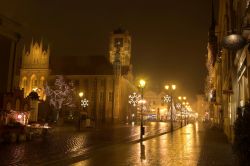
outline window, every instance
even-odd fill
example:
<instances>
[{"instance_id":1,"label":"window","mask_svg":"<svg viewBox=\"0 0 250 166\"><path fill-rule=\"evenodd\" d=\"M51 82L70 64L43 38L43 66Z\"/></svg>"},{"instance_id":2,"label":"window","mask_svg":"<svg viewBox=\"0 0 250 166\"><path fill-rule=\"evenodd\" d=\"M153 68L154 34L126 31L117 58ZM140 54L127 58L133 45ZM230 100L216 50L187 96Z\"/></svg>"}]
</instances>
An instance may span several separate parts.
<instances>
[{"instance_id":1,"label":"window","mask_svg":"<svg viewBox=\"0 0 250 166\"><path fill-rule=\"evenodd\" d=\"M109 102L112 102L113 100L113 92L109 92Z\"/></svg>"},{"instance_id":2,"label":"window","mask_svg":"<svg viewBox=\"0 0 250 166\"><path fill-rule=\"evenodd\" d=\"M94 101L95 101L95 94L93 90L91 97L91 100Z\"/></svg>"},{"instance_id":3,"label":"window","mask_svg":"<svg viewBox=\"0 0 250 166\"><path fill-rule=\"evenodd\" d=\"M41 87L44 87L44 79L45 81L44 77L41 77L40 82Z\"/></svg>"},{"instance_id":4,"label":"window","mask_svg":"<svg viewBox=\"0 0 250 166\"><path fill-rule=\"evenodd\" d=\"M104 96L104 92L100 92L100 102L103 102Z\"/></svg>"},{"instance_id":5,"label":"window","mask_svg":"<svg viewBox=\"0 0 250 166\"><path fill-rule=\"evenodd\" d=\"M80 86L80 80L77 80L73 81L75 86L78 87Z\"/></svg>"},{"instance_id":6,"label":"window","mask_svg":"<svg viewBox=\"0 0 250 166\"><path fill-rule=\"evenodd\" d=\"M32 87L30 88L34 88L37 87L37 79L35 75L32 75L31 78L31 85Z\"/></svg>"},{"instance_id":7,"label":"window","mask_svg":"<svg viewBox=\"0 0 250 166\"><path fill-rule=\"evenodd\" d=\"M22 81L22 88L26 88L27 84L27 78L25 76Z\"/></svg>"},{"instance_id":8,"label":"window","mask_svg":"<svg viewBox=\"0 0 250 166\"><path fill-rule=\"evenodd\" d=\"M114 45L115 47L119 46L122 47L123 45L123 38L115 38L114 41Z\"/></svg>"},{"instance_id":9,"label":"window","mask_svg":"<svg viewBox=\"0 0 250 166\"><path fill-rule=\"evenodd\" d=\"M105 85L105 80L103 80L105 79L101 80L101 87L104 87Z\"/></svg>"},{"instance_id":10,"label":"window","mask_svg":"<svg viewBox=\"0 0 250 166\"><path fill-rule=\"evenodd\" d=\"M86 88L87 90L88 86L88 79L85 79L83 83L84 88Z\"/></svg>"}]
</instances>

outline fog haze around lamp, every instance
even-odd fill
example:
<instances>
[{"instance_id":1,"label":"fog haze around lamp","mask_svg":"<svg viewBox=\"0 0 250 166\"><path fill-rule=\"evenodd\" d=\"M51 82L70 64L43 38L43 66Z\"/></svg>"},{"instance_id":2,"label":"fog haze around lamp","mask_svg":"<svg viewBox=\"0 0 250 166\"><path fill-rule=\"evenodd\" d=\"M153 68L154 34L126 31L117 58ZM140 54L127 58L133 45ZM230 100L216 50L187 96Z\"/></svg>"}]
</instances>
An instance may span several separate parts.
<instances>
[{"instance_id":1,"label":"fog haze around lamp","mask_svg":"<svg viewBox=\"0 0 250 166\"><path fill-rule=\"evenodd\" d=\"M143 88L144 88L146 83L145 80L140 80L139 83L140 87Z\"/></svg>"},{"instance_id":2,"label":"fog haze around lamp","mask_svg":"<svg viewBox=\"0 0 250 166\"><path fill-rule=\"evenodd\" d=\"M241 35L236 34L232 34L230 35L229 35L225 37L224 36L223 43L223 47L230 50L236 50L240 49L245 45L246 41Z\"/></svg>"}]
</instances>

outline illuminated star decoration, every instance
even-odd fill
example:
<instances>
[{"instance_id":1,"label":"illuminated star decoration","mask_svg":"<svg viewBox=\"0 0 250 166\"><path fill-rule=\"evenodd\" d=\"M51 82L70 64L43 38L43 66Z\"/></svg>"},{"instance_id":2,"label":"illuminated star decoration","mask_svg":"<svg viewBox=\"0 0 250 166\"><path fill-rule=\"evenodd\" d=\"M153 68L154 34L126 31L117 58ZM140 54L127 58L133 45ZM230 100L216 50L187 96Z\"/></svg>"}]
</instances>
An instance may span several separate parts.
<instances>
[{"instance_id":1,"label":"illuminated star decoration","mask_svg":"<svg viewBox=\"0 0 250 166\"><path fill-rule=\"evenodd\" d=\"M82 101L81 99L81 106L85 107L84 108L88 106L88 102L89 102L85 97Z\"/></svg>"},{"instance_id":2,"label":"illuminated star decoration","mask_svg":"<svg viewBox=\"0 0 250 166\"><path fill-rule=\"evenodd\" d=\"M137 95L135 92L131 95L129 95L129 104L131 104L135 107L138 103L140 99L140 95Z\"/></svg>"},{"instance_id":3,"label":"illuminated star decoration","mask_svg":"<svg viewBox=\"0 0 250 166\"><path fill-rule=\"evenodd\" d=\"M180 109L181 108L181 104L179 103L177 103L176 106L177 109Z\"/></svg>"},{"instance_id":4,"label":"illuminated star decoration","mask_svg":"<svg viewBox=\"0 0 250 166\"><path fill-rule=\"evenodd\" d=\"M164 102L168 103L171 102L171 96L168 95L164 96L164 100L163 98Z\"/></svg>"}]
</instances>

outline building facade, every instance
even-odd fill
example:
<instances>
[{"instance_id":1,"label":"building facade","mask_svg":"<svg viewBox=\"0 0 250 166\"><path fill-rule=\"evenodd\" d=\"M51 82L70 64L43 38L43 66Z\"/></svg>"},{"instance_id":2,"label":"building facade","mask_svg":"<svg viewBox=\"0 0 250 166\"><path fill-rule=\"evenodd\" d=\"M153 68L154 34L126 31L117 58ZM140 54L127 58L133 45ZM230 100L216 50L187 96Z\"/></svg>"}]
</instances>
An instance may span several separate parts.
<instances>
[{"instance_id":1,"label":"building facade","mask_svg":"<svg viewBox=\"0 0 250 166\"><path fill-rule=\"evenodd\" d=\"M4 94L4 93L13 91L14 90L15 78L17 67L17 59L18 61L17 54L17 48L21 37L20 30L20 24L2 15L0 15L0 63L1 69L0 74L1 78L0 85L0 94Z\"/></svg>"},{"instance_id":2,"label":"building facade","mask_svg":"<svg viewBox=\"0 0 250 166\"><path fill-rule=\"evenodd\" d=\"M15 77L17 73L16 70L17 72L18 61L17 52L21 37L20 27L21 25L13 20L10 19L0 14L0 68L1 66L0 75L0 124L1 126L1 121L6 118L6 105L5 101L6 95L11 97L10 93L15 93ZM10 107L14 107L12 104Z\"/></svg>"},{"instance_id":3,"label":"building facade","mask_svg":"<svg viewBox=\"0 0 250 166\"><path fill-rule=\"evenodd\" d=\"M245 104L249 102L249 62L249 44L240 41L249 41L250 9L249 0L221 0L219 2L217 24L215 24L215 17L212 17L212 32L210 27L209 36L208 49L207 64L209 73L206 83L206 95L209 100L210 106L210 116L213 124L223 129L223 130L232 143L234 136L233 130L235 121L237 118L237 109L245 106Z\"/></svg>"},{"instance_id":4,"label":"building facade","mask_svg":"<svg viewBox=\"0 0 250 166\"><path fill-rule=\"evenodd\" d=\"M43 47L43 43L41 40L40 45L37 41L34 44L33 39L30 45L29 51L26 51L26 50L25 46L22 53L22 62L20 72L19 87L24 90L24 94L26 98L34 89L39 95L41 99L45 100L46 94L45 96L44 87L49 75L49 63L50 51L49 46L45 51Z\"/></svg>"},{"instance_id":5,"label":"building facade","mask_svg":"<svg viewBox=\"0 0 250 166\"><path fill-rule=\"evenodd\" d=\"M205 96L201 94L197 95L196 94L196 98L195 109L198 114L199 118L199 120L209 120L210 116L209 118L209 105L207 101L206 100Z\"/></svg>"},{"instance_id":6,"label":"building facade","mask_svg":"<svg viewBox=\"0 0 250 166\"><path fill-rule=\"evenodd\" d=\"M89 101L88 107L86 108L87 116L97 122L110 121L125 121L130 113L128 102L128 97L133 91L137 90L133 83L132 65L130 60L131 56L131 38L128 32L120 28L111 32L110 41L110 48L108 56L99 55L99 56L50 56L49 46L46 50L44 50L42 41L39 45L37 42L31 43L29 52L24 49L22 58L23 56L22 66L20 74L20 88L24 88L25 95L28 95L32 91L36 91L39 95L41 99L46 100L46 95L44 87L46 82L49 84L55 80L56 76L60 75L64 76L66 80L74 81L75 91L76 93L83 92L83 97ZM78 99L75 100L80 100L80 96Z\"/></svg>"}]
</instances>

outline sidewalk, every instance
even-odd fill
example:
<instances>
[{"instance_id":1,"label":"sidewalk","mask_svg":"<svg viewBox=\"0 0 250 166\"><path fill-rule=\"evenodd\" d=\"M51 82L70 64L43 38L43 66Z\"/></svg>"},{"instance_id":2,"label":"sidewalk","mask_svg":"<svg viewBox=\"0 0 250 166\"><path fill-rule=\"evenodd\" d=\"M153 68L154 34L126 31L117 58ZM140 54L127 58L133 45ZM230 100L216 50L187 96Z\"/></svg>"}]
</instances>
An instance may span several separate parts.
<instances>
[{"instance_id":1,"label":"sidewalk","mask_svg":"<svg viewBox=\"0 0 250 166\"><path fill-rule=\"evenodd\" d=\"M234 155L232 149L231 145L228 141L226 135L221 131L217 129L211 128L205 124L200 124L199 135L202 141L200 156L198 164L201 165L224 165L231 166L229 165L236 166L237 164L236 159L236 155Z\"/></svg>"}]
</instances>

